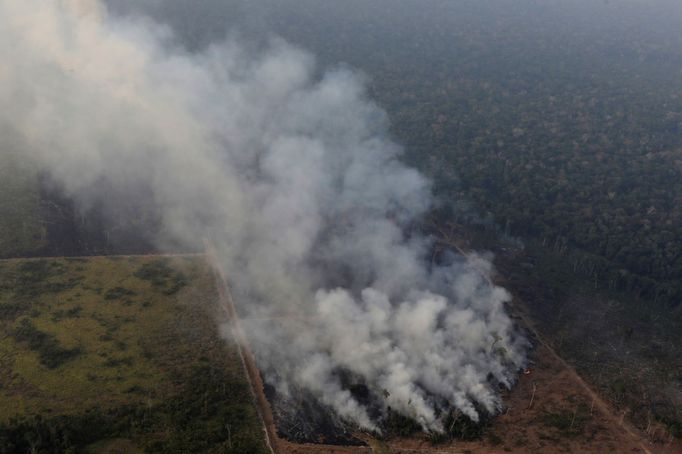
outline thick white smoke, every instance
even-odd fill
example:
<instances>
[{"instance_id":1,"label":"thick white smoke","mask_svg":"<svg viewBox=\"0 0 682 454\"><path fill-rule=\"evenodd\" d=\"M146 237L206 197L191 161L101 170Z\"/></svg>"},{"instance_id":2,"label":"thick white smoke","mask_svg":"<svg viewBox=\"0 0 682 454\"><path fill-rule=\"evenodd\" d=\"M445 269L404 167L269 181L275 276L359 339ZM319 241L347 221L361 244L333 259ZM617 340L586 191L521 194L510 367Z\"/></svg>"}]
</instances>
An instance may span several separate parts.
<instances>
[{"instance_id":1,"label":"thick white smoke","mask_svg":"<svg viewBox=\"0 0 682 454\"><path fill-rule=\"evenodd\" d=\"M481 258L475 266L462 259L442 268L428 265L429 240L409 231L412 223L430 207L430 184L422 175L398 162L400 148L387 137L387 116L366 98L361 79L345 69L316 76L313 58L281 41L273 41L268 50L255 55L233 41L193 54L174 46L169 31L146 20L114 19L95 1L0 0L0 125L2 150L19 149L64 185L68 192L84 202L102 203L101 181L134 199L139 188L149 188L163 221L163 239L195 246L207 235L215 242L244 317L292 316L292 320L266 326L253 321L246 324L265 375L285 394L290 386L304 387L343 418L366 428L377 428L376 418L341 383L340 372L351 374L394 409L417 419L427 429L440 430L438 408L453 406L477 420L480 407L493 412L501 406L490 379L509 385L523 360L524 341L517 339L503 306L509 295L486 280L489 264Z\"/></svg>"}]
</instances>

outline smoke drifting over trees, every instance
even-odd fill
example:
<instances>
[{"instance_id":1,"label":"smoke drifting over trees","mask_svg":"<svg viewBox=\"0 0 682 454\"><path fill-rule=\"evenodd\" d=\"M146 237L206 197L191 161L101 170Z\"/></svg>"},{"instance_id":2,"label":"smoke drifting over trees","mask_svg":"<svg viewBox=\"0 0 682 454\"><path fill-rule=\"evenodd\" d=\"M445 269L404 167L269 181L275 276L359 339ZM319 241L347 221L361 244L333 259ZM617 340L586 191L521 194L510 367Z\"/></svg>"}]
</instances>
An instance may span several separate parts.
<instances>
[{"instance_id":1,"label":"smoke drifting over trees","mask_svg":"<svg viewBox=\"0 0 682 454\"><path fill-rule=\"evenodd\" d=\"M207 235L216 243L242 314L261 317L295 313L307 317L305 325L281 323L276 329L246 325L265 377L285 395L292 386L305 388L344 419L369 429L378 428L380 416L372 414L341 384L340 373L349 373L393 409L416 419L425 429L440 430L439 409L455 407L476 421L480 409L495 413L501 406L494 382L510 385L524 360L525 341L517 336L504 308L508 292L488 284L489 263L480 257L475 264L455 258L442 267L429 265L429 240L406 229L431 206L430 181L398 160L402 149L387 136L387 117L366 97L361 78L347 69L317 74L313 57L277 39L257 54L235 40L214 44L196 54L174 46L171 31L144 18L112 18L101 4L91 1L4 1L0 2L0 50L4 63L0 72L2 150L20 151L63 185L66 191L84 204L109 203L109 196L101 188L112 188L118 197L134 200L138 193L151 194L149 204L163 219L158 244L178 243L196 248Z\"/></svg>"}]
</instances>

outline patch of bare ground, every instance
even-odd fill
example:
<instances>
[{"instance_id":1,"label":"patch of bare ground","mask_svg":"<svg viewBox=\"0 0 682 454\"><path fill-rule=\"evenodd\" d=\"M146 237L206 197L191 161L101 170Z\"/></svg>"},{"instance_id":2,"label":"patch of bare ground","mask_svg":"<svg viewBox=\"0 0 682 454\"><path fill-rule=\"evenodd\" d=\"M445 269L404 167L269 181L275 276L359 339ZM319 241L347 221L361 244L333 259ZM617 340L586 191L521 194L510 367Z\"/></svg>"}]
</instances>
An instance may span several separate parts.
<instances>
[{"instance_id":1,"label":"patch of bare ground","mask_svg":"<svg viewBox=\"0 0 682 454\"><path fill-rule=\"evenodd\" d=\"M627 430L620 416L615 414L577 378L574 371L561 360L546 346L540 343L533 353L533 366L527 374L522 374L516 387L503 395L506 411L492 421L482 440L470 442L456 441L443 444L432 444L427 436L388 440L384 442L375 441L367 437L369 447L350 447L292 443L278 438L281 452L289 454L303 454L322 453L337 454L373 452L378 453L412 454L423 453L473 454L492 453L656 453L669 454L682 452L680 445L666 440L647 440L641 434Z\"/></svg>"},{"instance_id":2,"label":"patch of bare ground","mask_svg":"<svg viewBox=\"0 0 682 454\"><path fill-rule=\"evenodd\" d=\"M507 410L494 420L481 441L471 442L454 442L449 445L430 445L429 440L396 440L389 442L392 453L415 453L419 452L478 453L510 452L517 453L564 453L645 452L640 441L615 424L611 415L605 412L581 384L576 381L573 372L558 360L549 349L540 343L533 354L535 364L528 374L523 374L515 388L503 396Z\"/></svg>"},{"instance_id":3,"label":"patch of bare ground","mask_svg":"<svg viewBox=\"0 0 682 454\"><path fill-rule=\"evenodd\" d=\"M285 454L342 454L365 453L370 453L374 452L371 447L357 446L342 446L330 445L308 444L297 444L285 440L279 439L279 444L281 452Z\"/></svg>"}]
</instances>

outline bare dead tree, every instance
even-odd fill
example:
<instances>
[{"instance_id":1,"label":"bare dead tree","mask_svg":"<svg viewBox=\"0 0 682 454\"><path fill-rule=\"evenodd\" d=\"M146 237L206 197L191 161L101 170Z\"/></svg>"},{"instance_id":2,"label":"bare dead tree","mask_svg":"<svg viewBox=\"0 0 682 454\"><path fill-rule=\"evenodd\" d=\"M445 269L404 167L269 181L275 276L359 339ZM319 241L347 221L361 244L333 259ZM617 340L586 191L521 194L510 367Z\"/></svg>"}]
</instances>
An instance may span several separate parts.
<instances>
[{"instance_id":1,"label":"bare dead tree","mask_svg":"<svg viewBox=\"0 0 682 454\"><path fill-rule=\"evenodd\" d=\"M532 384L533 385L533 389L530 401L528 407L528 409L531 409L534 401L534 397L537 389L537 384L534 380Z\"/></svg>"}]
</instances>

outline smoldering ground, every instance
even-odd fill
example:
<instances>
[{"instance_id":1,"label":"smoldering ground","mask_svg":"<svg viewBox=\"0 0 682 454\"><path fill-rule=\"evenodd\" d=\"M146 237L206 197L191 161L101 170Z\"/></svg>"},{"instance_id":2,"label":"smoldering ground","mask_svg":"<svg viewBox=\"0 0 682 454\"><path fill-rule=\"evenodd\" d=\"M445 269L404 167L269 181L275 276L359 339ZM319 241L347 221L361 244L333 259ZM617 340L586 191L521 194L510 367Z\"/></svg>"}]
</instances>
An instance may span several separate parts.
<instances>
[{"instance_id":1,"label":"smoldering ground","mask_svg":"<svg viewBox=\"0 0 682 454\"><path fill-rule=\"evenodd\" d=\"M430 240L406 229L431 207L430 183L423 175L399 162L401 148L388 137L386 114L366 97L362 79L349 70L328 71L319 76L312 56L277 39L257 53L232 39L194 53L177 46L169 30L144 18L114 18L96 1L1 0L0 5L0 84L2 148L17 150L62 184L66 192L83 204L109 204L107 188L113 188L119 202L142 194L162 221L157 243L199 247L204 236L214 241L245 318L297 314L307 317L305 326L284 323L264 330L254 323L246 325L266 380L284 396L294 387L306 390L343 420L367 429L379 429L387 406L418 421L425 430L441 430L441 409L456 408L477 421L480 409L493 413L501 407L495 384L510 385L524 360L525 343L504 311L507 291L489 284L490 262L457 259L441 266L429 266ZM379 411L370 412L342 383L344 373L363 385L381 401Z\"/></svg>"}]
</instances>

